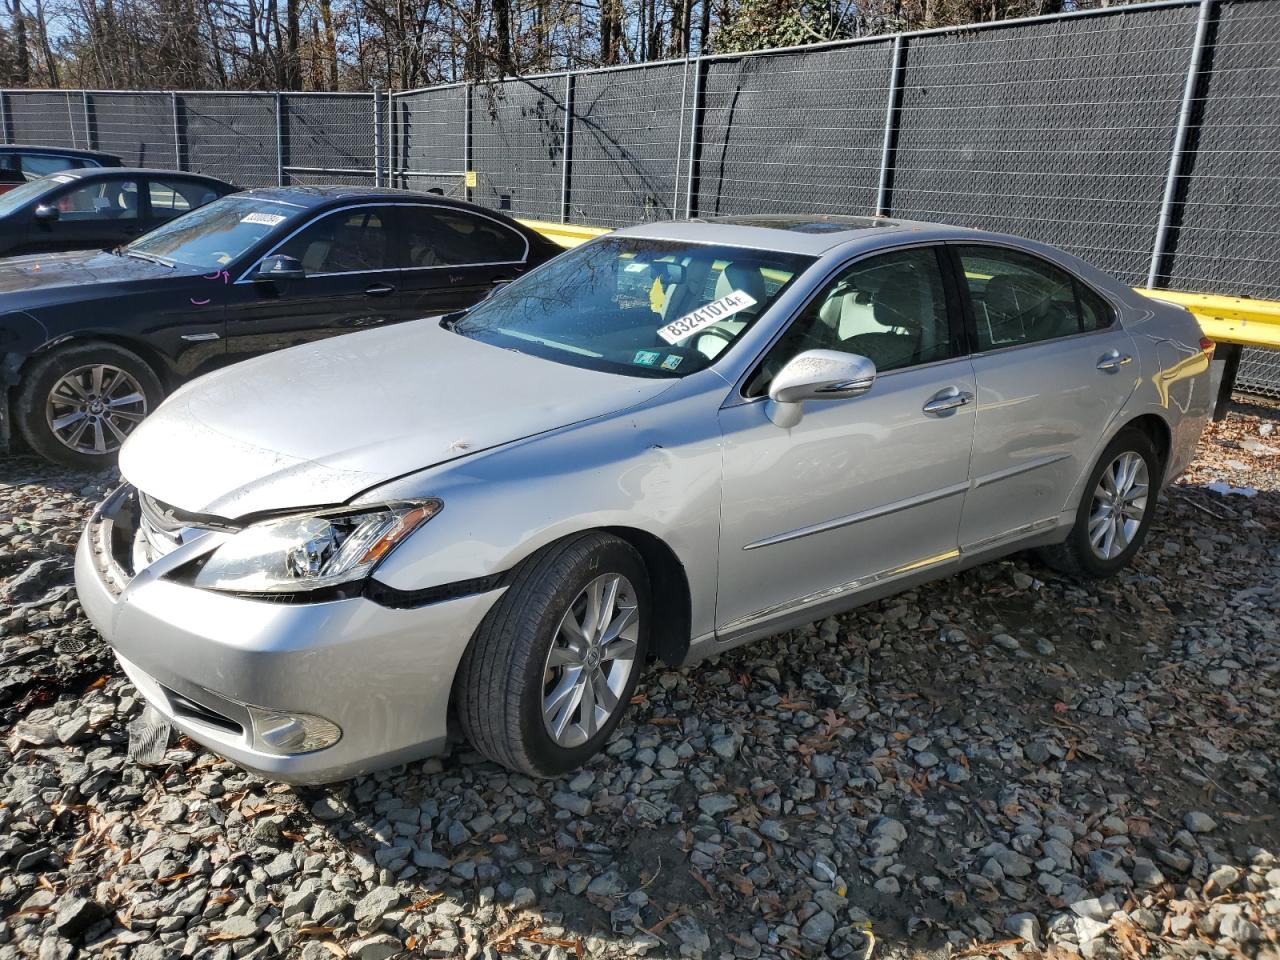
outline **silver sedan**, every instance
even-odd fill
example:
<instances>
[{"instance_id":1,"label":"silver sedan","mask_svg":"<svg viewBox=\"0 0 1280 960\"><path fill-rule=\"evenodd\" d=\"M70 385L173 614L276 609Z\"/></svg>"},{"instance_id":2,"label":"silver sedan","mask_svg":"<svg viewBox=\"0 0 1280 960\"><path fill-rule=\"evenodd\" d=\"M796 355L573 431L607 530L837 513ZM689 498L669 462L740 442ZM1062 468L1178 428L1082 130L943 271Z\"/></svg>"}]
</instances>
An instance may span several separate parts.
<instances>
[{"instance_id":1,"label":"silver sedan","mask_svg":"<svg viewBox=\"0 0 1280 960\"><path fill-rule=\"evenodd\" d=\"M83 605L153 709L208 748L266 776L299 783L332 780L441 751L456 731L494 762L535 775L557 775L598 752L620 720L648 661L682 664L1014 551L1038 547L1046 563L1078 576L1109 576L1141 548L1160 489L1186 467L1210 409L1209 344L1187 311L1142 297L1072 256L1027 240L935 225L854 218L760 216L624 228L556 258L467 312L305 345L227 368L180 389L131 435L120 457L126 484L96 510L77 551L77 585Z\"/></svg>"}]
</instances>

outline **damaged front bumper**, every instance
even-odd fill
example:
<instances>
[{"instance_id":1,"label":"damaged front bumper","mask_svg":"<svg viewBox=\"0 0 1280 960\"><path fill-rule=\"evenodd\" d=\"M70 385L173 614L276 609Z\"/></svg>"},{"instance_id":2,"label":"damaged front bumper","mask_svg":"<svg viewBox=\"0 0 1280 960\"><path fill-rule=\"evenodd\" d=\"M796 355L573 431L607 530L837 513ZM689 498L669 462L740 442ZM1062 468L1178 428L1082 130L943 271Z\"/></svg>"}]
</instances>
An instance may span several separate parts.
<instances>
[{"instance_id":1,"label":"damaged front bumper","mask_svg":"<svg viewBox=\"0 0 1280 960\"><path fill-rule=\"evenodd\" d=\"M166 720L211 750L265 777L296 783L329 782L443 751L447 742L447 710L454 672L471 635L501 591L492 591L411 609L391 609L363 596L317 603L254 599L195 588L170 578L169 574L217 546L224 534L202 531L139 570L134 568L138 537L147 535L130 509L131 488L123 488L97 509L81 537L76 558L76 585L82 605L141 694Z\"/></svg>"}]
</instances>

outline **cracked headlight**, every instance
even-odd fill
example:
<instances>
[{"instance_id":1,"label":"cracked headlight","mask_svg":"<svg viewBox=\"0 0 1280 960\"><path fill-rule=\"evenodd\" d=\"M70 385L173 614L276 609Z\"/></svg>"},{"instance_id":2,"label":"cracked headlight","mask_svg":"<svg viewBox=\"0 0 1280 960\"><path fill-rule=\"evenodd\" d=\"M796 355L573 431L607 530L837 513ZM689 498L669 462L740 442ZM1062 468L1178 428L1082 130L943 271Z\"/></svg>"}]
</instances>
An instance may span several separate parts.
<instances>
[{"instance_id":1,"label":"cracked headlight","mask_svg":"<svg viewBox=\"0 0 1280 960\"><path fill-rule=\"evenodd\" d=\"M193 577L196 587L227 592L272 594L309 591L342 585L365 579L382 559L414 530L439 512L443 505L439 499L389 504L346 511L327 511L264 521L244 528L214 550Z\"/></svg>"}]
</instances>

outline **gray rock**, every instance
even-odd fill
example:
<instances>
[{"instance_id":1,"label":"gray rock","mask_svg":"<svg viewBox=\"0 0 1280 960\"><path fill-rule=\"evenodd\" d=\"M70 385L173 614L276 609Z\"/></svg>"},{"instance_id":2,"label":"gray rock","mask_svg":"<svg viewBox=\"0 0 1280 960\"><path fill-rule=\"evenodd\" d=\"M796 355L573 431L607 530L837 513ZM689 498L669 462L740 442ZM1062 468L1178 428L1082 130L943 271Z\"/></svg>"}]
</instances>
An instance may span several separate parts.
<instances>
[{"instance_id":1,"label":"gray rock","mask_svg":"<svg viewBox=\"0 0 1280 960\"><path fill-rule=\"evenodd\" d=\"M1040 923L1035 914L1023 912L1009 915L1005 920L1003 929L1038 948L1041 944L1041 930Z\"/></svg>"},{"instance_id":2,"label":"gray rock","mask_svg":"<svg viewBox=\"0 0 1280 960\"><path fill-rule=\"evenodd\" d=\"M393 909L401 903L402 897L397 889L387 886L378 886L368 893L355 905L354 916L356 921L368 919L380 919L389 911Z\"/></svg>"},{"instance_id":3,"label":"gray rock","mask_svg":"<svg viewBox=\"0 0 1280 960\"><path fill-rule=\"evenodd\" d=\"M255 937L259 931L258 923L247 915L241 914L229 917L213 925L213 931L224 939L246 939Z\"/></svg>"},{"instance_id":4,"label":"gray rock","mask_svg":"<svg viewBox=\"0 0 1280 960\"><path fill-rule=\"evenodd\" d=\"M578 816L586 816L590 814L592 807L591 800L576 793L558 792L551 797L551 803L558 808L568 811Z\"/></svg>"},{"instance_id":5,"label":"gray rock","mask_svg":"<svg viewBox=\"0 0 1280 960\"><path fill-rule=\"evenodd\" d=\"M805 922L801 930L802 937L816 944L825 946L831 938L835 929L835 918L824 910L819 910Z\"/></svg>"},{"instance_id":6,"label":"gray rock","mask_svg":"<svg viewBox=\"0 0 1280 960\"><path fill-rule=\"evenodd\" d=\"M992 637L992 641L998 646L1006 650L1012 651L1020 649L1021 645L1017 639L1006 633L999 633Z\"/></svg>"},{"instance_id":7,"label":"gray rock","mask_svg":"<svg viewBox=\"0 0 1280 960\"><path fill-rule=\"evenodd\" d=\"M593 895L612 898L620 897L627 892L628 885L616 871L611 871L593 878L586 888L588 893Z\"/></svg>"},{"instance_id":8,"label":"gray rock","mask_svg":"<svg viewBox=\"0 0 1280 960\"><path fill-rule=\"evenodd\" d=\"M700 810L707 815L715 817L736 809L738 805L737 801L732 797L724 794L711 794L699 798L698 805Z\"/></svg>"},{"instance_id":9,"label":"gray rock","mask_svg":"<svg viewBox=\"0 0 1280 960\"><path fill-rule=\"evenodd\" d=\"M84 897L70 896L62 899L58 904L54 918L54 927L60 935L68 939L75 939L89 927L105 916L105 912L102 907L92 900Z\"/></svg>"},{"instance_id":10,"label":"gray rock","mask_svg":"<svg viewBox=\"0 0 1280 960\"><path fill-rule=\"evenodd\" d=\"M321 821L333 821L341 819L347 812L346 806L336 797L325 796L315 802L311 808L311 814Z\"/></svg>"},{"instance_id":11,"label":"gray rock","mask_svg":"<svg viewBox=\"0 0 1280 960\"><path fill-rule=\"evenodd\" d=\"M1186 829L1195 834L1202 834L1211 832L1216 829L1217 823L1206 813L1195 811L1186 814L1183 821Z\"/></svg>"},{"instance_id":12,"label":"gray rock","mask_svg":"<svg viewBox=\"0 0 1280 960\"><path fill-rule=\"evenodd\" d=\"M358 960L386 960L404 951L403 943L390 934L376 934L355 941L347 946L347 955Z\"/></svg>"},{"instance_id":13,"label":"gray rock","mask_svg":"<svg viewBox=\"0 0 1280 960\"><path fill-rule=\"evenodd\" d=\"M683 914L671 922L668 929L682 944L695 950L706 952L712 947L709 935L698 920L689 914Z\"/></svg>"},{"instance_id":14,"label":"gray rock","mask_svg":"<svg viewBox=\"0 0 1280 960\"><path fill-rule=\"evenodd\" d=\"M782 823L773 819L767 819L760 822L757 828L758 832L763 836L777 842L785 842L790 838L790 834Z\"/></svg>"},{"instance_id":15,"label":"gray rock","mask_svg":"<svg viewBox=\"0 0 1280 960\"><path fill-rule=\"evenodd\" d=\"M1260 928L1238 911L1230 911L1223 915L1218 928L1219 935L1227 939L1243 944L1248 944L1262 941L1264 934Z\"/></svg>"},{"instance_id":16,"label":"gray rock","mask_svg":"<svg viewBox=\"0 0 1280 960\"><path fill-rule=\"evenodd\" d=\"M1213 871L1207 879L1206 886L1211 884L1215 894L1230 891L1240 879L1241 873L1239 869L1232 865L1224 864Z\"/></svg>"}]
</instances>

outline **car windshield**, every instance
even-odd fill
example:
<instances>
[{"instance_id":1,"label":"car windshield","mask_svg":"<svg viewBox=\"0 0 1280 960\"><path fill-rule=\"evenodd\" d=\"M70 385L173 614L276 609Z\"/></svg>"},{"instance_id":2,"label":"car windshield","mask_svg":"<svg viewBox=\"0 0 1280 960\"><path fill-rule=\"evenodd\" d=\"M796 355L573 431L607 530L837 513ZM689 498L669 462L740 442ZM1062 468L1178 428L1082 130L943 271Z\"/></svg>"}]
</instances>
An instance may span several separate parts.
<instances>
[{"instance_id":1,"label":"car windshield","mask_svg":"<svg viewBox=\"0 0 1280 960\"><path fill-rule=\"evenodd\" d=\"M0 195L0 217L9 215L48 191L59 183L70 182L71 178L61 177L48 177L27 181Z\"/></svg>"},{"instance_id":2,"label":"car windshield","mask_svg":"<svg viewBox=\"0 0 1280 960\"><path fill-rule=\"evenodd\" d=\"M474 339L572 365L633 376L680 377L707 367L747 330L798 274L814 262L811 257L752 249L630 237L605 237L567 252L471 309L453 325L454 331Z\"/></svg>"},{"instance_id":3,"label":"car windshield","mask_svg":"<svg viewBox=\"0 0 1280 960\"><path fill-rule=\"evenodd\" d=\"M219 269L232 262L285 222L302 212L299 208L248 196L232 196L217 200L175 219L124 247L126 253L211 269Z\"/></svg>"}]
</instances>

